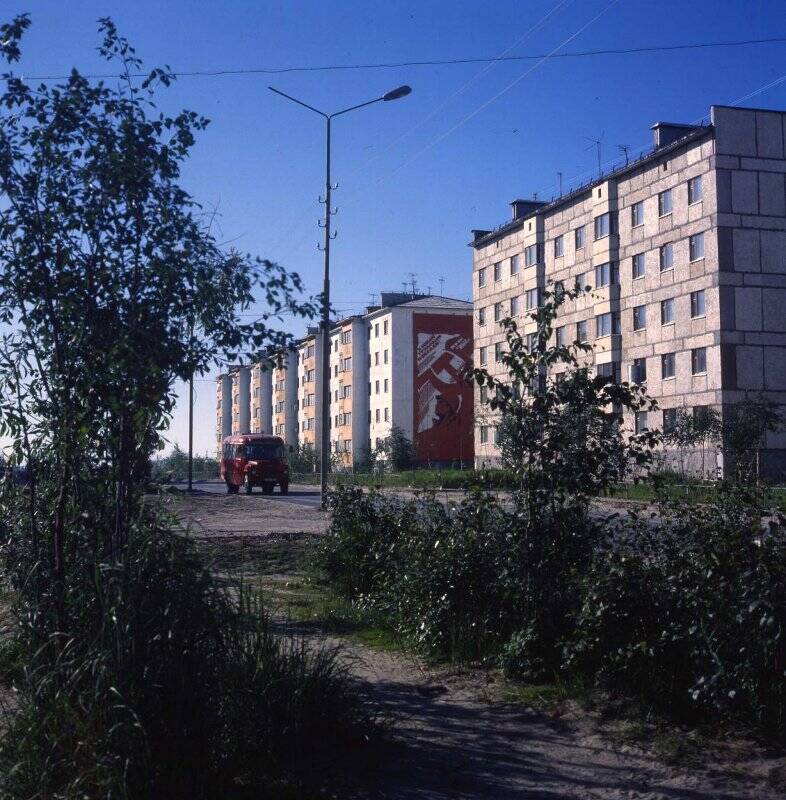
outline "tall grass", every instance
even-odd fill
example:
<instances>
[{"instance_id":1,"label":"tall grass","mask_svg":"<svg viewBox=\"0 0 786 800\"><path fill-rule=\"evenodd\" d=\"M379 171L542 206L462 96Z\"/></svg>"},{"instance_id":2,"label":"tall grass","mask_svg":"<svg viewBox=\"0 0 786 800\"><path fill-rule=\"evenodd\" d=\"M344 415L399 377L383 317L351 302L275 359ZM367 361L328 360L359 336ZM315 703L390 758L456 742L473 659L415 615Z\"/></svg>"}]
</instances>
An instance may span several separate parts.
<instances>
[{"instance_id":1,"label":"tall grass","mask_svg":"<svg viewBox=\"0 0 786 800\"><path fill-rule=\"evenodd\" d=\"M35 617L38 605L25 591L33 576L19 573L18 549L9 541L3 551L7 575L14 580L17 624L13 642L18 661L13 681L20 697L0 746L0 793L4 797L200 798L277 796L283 785L297 787L308 782L309 771L343 740L353 741L367 733L368 715L335 648L311 648L304 642L276 634L259 598L242 585L233 588L215 580L190 541L169 531L165 520L147 513L134 529L123 560L73 563L68 579L68 629L41 637Z\"/></svg>"}]
</instances>

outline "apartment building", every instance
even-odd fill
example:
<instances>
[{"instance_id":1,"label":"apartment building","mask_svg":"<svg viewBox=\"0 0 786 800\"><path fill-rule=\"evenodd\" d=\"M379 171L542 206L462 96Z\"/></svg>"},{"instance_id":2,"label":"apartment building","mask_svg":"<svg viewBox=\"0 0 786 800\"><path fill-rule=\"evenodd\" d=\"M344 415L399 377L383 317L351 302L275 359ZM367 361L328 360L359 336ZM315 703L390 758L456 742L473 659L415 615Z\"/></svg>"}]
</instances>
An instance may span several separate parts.
<instances>
[{"instance_id":1,"label":"apartment building","mask_svg":"<svg viewBox=\"0 0 786 800\"><path fill-rule=\"evenodd\" d=\"M365 318L368 341L368 442L372 449L391 433L393 426L399 427L414 444L417 462L425 464L448 464L471 463L473 456L473 389L463 374L472 357L472 305L466 301L429 295L416 296L394 293L382 293L380 307L369 311Z\"/></svg>"},{"instance_id":2,"label":"apartment building","mask_svg":"<svg viewBox=\"0 0 786 800\"><path fill-rule=\"evenodd\" d=\"M231 434L234 435L251 433L251 367L239 365L231 368L229 374L231 380L232 414Z\"/></svg>"},{"instance_id":3,"label":"apartment building","mask_svg":"<svg viewBox=\"0 0 786 800\"><path fill-rule=\"evenodd\" d=\"M554 336L562 341L586 341L595 347L589 358L595 369L611 377L644 383L660 409L624 418L629 429L670 429L680 408L699 416L710 406L723 414L733 404L760 393L786 407L786 116L784 112L712 106L709 125L654 124L654 148L643 157L553 201L513 201L511 220L495 230L473 230L474 359L495 374L505 373L498 359L505 342L499 323L505 316L519 317L525 334L535 330L525 315L541 302L544 287L558 284L591 286L593 290L561 308ZM493 415L480 411L475 430L475 462L491 464L498 458ZM786 436L769 433L762 457L762 471L781 477L786 471Z\"/></svg>"},{"instance_id":4,"label":"apartment building","mask_svg":"<svg viewBox=\"0 0 786 800\"><path fill-rule=\"evenodd\" d=\"M220 454L222 450L223 439L232 434L232 377L227 373L219 375L216 379L216 444L217 452Z\"/></svg>"},{"instance_id":5,"label":"apartment building","mask_svg":"<svg viewBox=\"0 0 786 800\"><path fill-rule=\"evenodd\" d=\"M331 406L330 411L330 449L344 466L351 467L367 447L368 437L368 397L366 390L368 340L366 334L366 323L362 316L358 315L343 319L333 327L330 334L330 371L329 386Z\"/></svg>"},{"instance_id":6,"label":"apartment building","mask_svg":"<svg viewBox=\"0 0 786 800\"><path fill-rule=\"evenodd\" d=\"M473 458L473 390L463 373L472 356L472 304L463 300L407 293L381 293L380 304L335 323L329 332L330 449L339 464L350 469L390 434L394 425L400 427L415 446L417 460L427 465L471 463ZM321 332L313 327L291 352L269 370L258 365L237 367L218 379L217 441L242 427L240 406L244 401L251 405L246 417L253 430L271 430L289 443L319 448L321 427ZM221 414L229 402L230 424Z\"/></svg>"},{"instance_id":7,"label":"apartment building","mask_svg":"<svg viewBox=\"0 0 786 800\"><path fill-rule=\"evenodd\" d=\"M321 360L322 334L315 328L311 328L307 335L298 345L298 391L297 395L298 411L298 440L300 444L312 447L318 447L321 434L321 402L322 371Z\"/></svg>"},{"instance_id":8,"label":"apartment building","mask_svg":"<svg viewBox=\"0 0 786 800\"><path fill-rule=\"evenodd\" d=\"M298 441L298 352L293 349L286 352L276 359L272 372L272 430L275 435L282 437L288 445L295 445Z\"/></svg>"},{"instance_id":9,"label":"apartment building","mask_svg":"<svg viewBox=\"0 0 786 800\"><path fill-rule=\"evenodd\" d=\"M271 434L273 430L273 394L272 375L275 363L274 359L265 359L251 365L250 370L251 411L250 416L250 433L260 433Z\"/></svg>"}]
</instances>

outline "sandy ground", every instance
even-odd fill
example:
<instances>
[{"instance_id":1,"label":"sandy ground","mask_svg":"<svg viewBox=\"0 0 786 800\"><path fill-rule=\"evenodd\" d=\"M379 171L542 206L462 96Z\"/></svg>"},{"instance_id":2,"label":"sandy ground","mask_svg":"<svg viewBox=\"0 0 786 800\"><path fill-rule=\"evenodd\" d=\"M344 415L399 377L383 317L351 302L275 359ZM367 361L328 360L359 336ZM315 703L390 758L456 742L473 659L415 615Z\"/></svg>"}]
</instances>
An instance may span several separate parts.
<instances>
[{"instance_id":1,"label":"sandy ground","mask_svg":"<svg viewBox=\"0 0 786 800\"><path fill-rule=\"evenodd\" d=\"M430 670L411 656L397 652L387 652L343 641L361 691L365 691L390 725L387 737L350 765L352 796L404 800L483 800L581 798L596 800L773 800L786 797L786 757L782 754L764 754L757 746L741 741L717 743L701 751L698 764L688 767L665 764L647 745L621 743L612 737L609 724L569 700L546 712L501 700L488 672ZM192 497L170 497L165 501L191 528L196 535L217 543L254 537L256 542L305 539L325 530L326 514L315 509L297 508L257 496L235 497L199 495ZM305 634L330 645L337 640L312 629ZM293 631L305 633L299 624Z\"/></svg>"}]
</instances>

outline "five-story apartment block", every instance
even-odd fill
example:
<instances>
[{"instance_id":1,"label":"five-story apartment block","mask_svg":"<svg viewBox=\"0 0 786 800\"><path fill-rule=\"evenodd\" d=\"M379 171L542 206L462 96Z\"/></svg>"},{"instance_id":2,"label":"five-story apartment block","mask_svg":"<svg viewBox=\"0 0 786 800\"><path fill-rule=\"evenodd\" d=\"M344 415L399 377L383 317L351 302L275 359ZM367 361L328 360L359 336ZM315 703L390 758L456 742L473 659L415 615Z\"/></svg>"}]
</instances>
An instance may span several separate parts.
<instances>
[{"instance_id":1,"label":"five-story apartment block","mask_svg":"<svg viewBox=\"0 0 786 800\"><path fill-rule=\"evenodd\" d=\"M587 361L607 377L643 383L660 408L655 412L640 412L624 420L630 429L673 427L679 408L699 416L711 407L723 414L730 405L762 392L776 403L786 407L786 207L786 113L713 106L707 127L661 123L654 125L654 148L649 154L580 189L548 203L513 201L513 219L495 231L474 231L474 247L475 361L497 375L504 372L499 359L505 345L500 321L506 317L520 318L524 333L532 333L535 325L524 316L541 303L544 289L557 284L591 286L591 290L560 308L554 338L562 342L583 341L594 345ZM476 462L491 464L498 458L494 415L479 409L474 436ZM782 434L768 434L762 469L781 476L786 468L786 443Z\"/></svg>"}]
</instances>

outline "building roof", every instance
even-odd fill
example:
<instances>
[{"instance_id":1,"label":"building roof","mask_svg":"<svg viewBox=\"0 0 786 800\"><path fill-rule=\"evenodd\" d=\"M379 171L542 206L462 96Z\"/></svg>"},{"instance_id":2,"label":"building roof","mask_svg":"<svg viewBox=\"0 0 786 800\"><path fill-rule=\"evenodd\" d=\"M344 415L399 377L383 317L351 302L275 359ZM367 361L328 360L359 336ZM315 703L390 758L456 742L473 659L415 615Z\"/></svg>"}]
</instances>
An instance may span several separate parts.
<instances>
[{"instance_id":1,"label":"building roof","mask_svg":"<svg viewBox=\"0 0 786 800\"><path fill-rule=\"evenodd\" d=\"M399 304L401 307L418 308L445 308L465 310L471 310L473 306L472 302L459 299L433 295L418 298Z\"/></svg>"},{"instance_id":2,"label":"building roof","mask_svg":"<svg viewBox=\"0 0 786 800\"><path fill-rule=\"evenodd\" d=\"M480 230L472 231L475 235L473 241L468 244L474 248L485 246L499 238L519 229L528 220L551 211L588 193L596 186L634 171L678 149L688 143L714 133L713 125L679 126L672 124L676 127L692 128L687 134L666 145L651 148L641 156L594 179L560 196L527 214L506 222L491 231Z\"/></svg>"}]
</instances>

